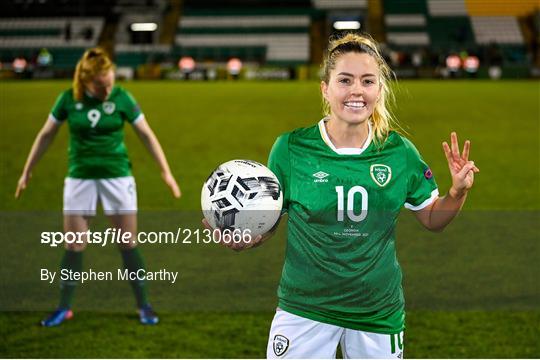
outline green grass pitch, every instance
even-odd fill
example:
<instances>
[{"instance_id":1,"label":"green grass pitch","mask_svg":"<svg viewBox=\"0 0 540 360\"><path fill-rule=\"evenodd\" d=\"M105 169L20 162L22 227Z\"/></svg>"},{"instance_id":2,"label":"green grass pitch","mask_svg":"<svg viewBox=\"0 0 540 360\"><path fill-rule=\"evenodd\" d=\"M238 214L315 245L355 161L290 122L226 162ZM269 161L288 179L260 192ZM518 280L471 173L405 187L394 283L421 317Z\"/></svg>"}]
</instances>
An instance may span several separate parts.
<instances>
[{"instance_id":1,"label":"green grass pitch","mask_svg":"<svg viewBox=\"0 0 540 360\"><path fill-rule=\"evenodd\" d=\"M450 184L441 142L448 139L450 131L456 130L462 142L466 137L472 141L471 156L481 170L461 216L442 234L426 233L405 210L398 228L398 256L403 269L407 304L406 357L463 358L537 357L540 352L540 288L538 281L540 245L538 225L540 218L540 123L538 82L516 81L402 81L398 89L395 114L432 169L443 194ZM180 272L179 285L151 284L150 294L163 322L154 328L138 326L127 284L86 284L77 290L74 319L59 328L41 329L36 322L57 304L57 287L39 282L39 267L57 268L62 251L39 245L38 232L61 230L62 183L67 169L67 128L62 128L56 140L35 169L29 186L19 201L13 198L16 182L35 135L44 122L57 94L70 85L65 81L33 81L0 83L0 170L1 254L0 281L0 357L123 358L137 357L238 358L264 357L268 331L276 301L275 292L283 261L285 228L283 223L277 236L257 249L237 254L218 247L196 244L181 246L142 246L149 268L167 267ZM317 82L250 82L224 83L130 82L121 84L135 95L163 146L184 194L180 200L173 199L160 179L158 169L131 129L126 128L126 140L137 180L141 229L157 230L199 226L201 185L212 169L226 160L245 158L265 162L272 143L280 133L317 122L321 116ZM85 253L85 265L105 269L119 267L120 260L113 247L93 248ZM100 216L95 227L106 226Z\"/></svg>"}]
</instances>

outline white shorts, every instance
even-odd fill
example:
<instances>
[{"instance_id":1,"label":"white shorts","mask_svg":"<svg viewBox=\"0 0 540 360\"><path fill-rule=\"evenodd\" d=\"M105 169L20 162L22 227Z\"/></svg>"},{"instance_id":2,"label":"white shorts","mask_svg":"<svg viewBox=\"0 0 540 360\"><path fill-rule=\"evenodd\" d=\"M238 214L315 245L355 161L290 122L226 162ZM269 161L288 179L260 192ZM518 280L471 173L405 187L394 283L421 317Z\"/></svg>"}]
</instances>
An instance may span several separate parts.
<instances>
[{"instance_id":1,"label":"white shorts","mask_svg":"<svg viewBox=\"0 0 540 360\"><path fill-rule=\"evenodd\" d=\"M403 332L396 334L381 334L349 329L319 322L295 315L278 308L272 322L267 348L267 358L271 359L294 358L335 358L338 344L341 346L343 358L383 358L387 359L398 358L403 358Z\"/></svg>"},{"instance_id":2,"label":"white shorts","mask_svg":"<svg viewBox=\"0 0 540 360\"><path fill-rule=\"evenodd\" d=\"M63 211L65 215L82 215L91 216L96 214L98 198L106 215L137 213L137 197L135 181L133 176L122 177L105 179L87 179L65 178L64 186L63 207Z\"/></svg>"}]
</instances>

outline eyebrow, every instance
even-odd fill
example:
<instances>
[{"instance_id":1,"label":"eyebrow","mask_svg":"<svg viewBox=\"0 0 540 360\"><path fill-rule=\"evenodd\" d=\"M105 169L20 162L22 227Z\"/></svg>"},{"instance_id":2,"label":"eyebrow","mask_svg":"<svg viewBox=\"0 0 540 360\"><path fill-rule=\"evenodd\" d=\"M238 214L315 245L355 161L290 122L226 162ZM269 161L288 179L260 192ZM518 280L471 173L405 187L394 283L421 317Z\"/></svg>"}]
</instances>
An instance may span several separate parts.
<instances>
[{"instance_id":1,"label":"eyebrow","mask_svg":"<svg viewBox=\"0 0 540 360\"><path fill-rule=\"evenodd\" d=\"M347 76L354 77L354 75L350 73L345 72L341 72L337 75L342 75ZM367 73L368 74L364 74L361 76L362 78L365 77L373 76L373 77L377 76L375 74Z\"/></svg>"}]
</instances>

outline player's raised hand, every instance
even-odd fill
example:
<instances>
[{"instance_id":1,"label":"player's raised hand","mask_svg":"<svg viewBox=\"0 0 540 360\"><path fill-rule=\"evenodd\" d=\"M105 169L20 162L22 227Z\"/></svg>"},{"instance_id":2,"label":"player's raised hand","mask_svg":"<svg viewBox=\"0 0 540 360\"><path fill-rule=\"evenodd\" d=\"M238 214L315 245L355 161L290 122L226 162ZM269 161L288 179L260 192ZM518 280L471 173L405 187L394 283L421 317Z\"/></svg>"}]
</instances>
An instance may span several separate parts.
<instances>
[{"instance_id":1,"label":"player's raised hand","mask_svg":"<svg viewBox=\"0 0 540 360\"><path fill-rule=\"evenodd\" d=\"M455 196L460 197L466 194L469 189L473 186L474 180L474 173L478 173L479 169L475 166L474 161L469 160L470 145L470 141L466 139L462 152L460 153L459 148L457 134L454 132L451 133L451 145L449 146L447 142L443 142L442 144L447 160L452 179L451 193Z\"/></svg>"},{"instance_id":2,"label":"player's raised hand","mask_svg":"<svg viewBox=\"0 0 540 360\"><path fill-rule=\"evenodd\" d=\"M216 238L219 238L219 243L224 246L233 250L238 251L244 250L258 246L265 240L271 236L269 233L268 236L259 235L255 237L251 237L250 235L245 235L241 238L238 238L238 235L233 234L229 233L225 233L218 229L213 229L206 219L203 219L202 222L204 226L212 232L212 236L216 236Z\"/></svg>"},{"instance_id":3,"label":"player's raised hand","mask_svg":"<svg viewBox=\"0 0 540 360\"><path fill-rule=\"evenodd\" d=\"M20 178L18 182L15 194L15 198L17 199L21 196L23 191L25 190L30 179L31 178L31 174L27 173L23 173Z\"/></svg>"},{"instance_id":4,"label":"player's raised hand","mask_svg":"<svg viewBox=\"0 0 540 360\"><path fill-rule=\"evenodd\" d=\"M175 198L180 198L181 196L181 190L174 177L171 172L163 172L161 175L163 180L170 189L172 193Z\"/></svg>"}]
</instances>

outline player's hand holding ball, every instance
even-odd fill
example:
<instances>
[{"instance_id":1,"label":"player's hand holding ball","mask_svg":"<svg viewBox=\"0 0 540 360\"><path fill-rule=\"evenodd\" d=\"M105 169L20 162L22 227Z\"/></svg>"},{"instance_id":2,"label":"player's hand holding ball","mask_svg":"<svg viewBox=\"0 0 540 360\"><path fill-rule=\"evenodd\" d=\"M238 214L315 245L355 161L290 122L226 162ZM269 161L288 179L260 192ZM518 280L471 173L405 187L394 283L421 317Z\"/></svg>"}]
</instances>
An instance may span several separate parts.
<instances>
[{"instance_id":1,"label":"player's hand holding ball","mask_svg":"<svg viewBox=\"0 0 540 360\"><path fill-rule=\"evenodd\" d=\"M250 160L232 160L221 165L215 170L211 174L203 185L201 196L201 203L204 217L203 223L207 229L211 230L215 241L227 247L237 251L254 247L261 244L270 237L280 217L283 200L281 187L277 178L268 168L261 164Z\"/></svg>"}]
</instances>

